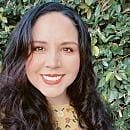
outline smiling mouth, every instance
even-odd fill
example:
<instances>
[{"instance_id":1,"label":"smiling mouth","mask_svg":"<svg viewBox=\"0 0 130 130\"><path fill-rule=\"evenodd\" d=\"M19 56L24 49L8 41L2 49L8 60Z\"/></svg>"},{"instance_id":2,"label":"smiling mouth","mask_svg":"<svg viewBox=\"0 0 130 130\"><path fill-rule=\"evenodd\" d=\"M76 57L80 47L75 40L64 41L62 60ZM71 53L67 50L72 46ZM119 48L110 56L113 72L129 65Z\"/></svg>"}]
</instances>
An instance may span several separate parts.
<instances>
[{"instance_id":1,"label":"smiling mouth","mask_svg":"<svg viewBox=\"0 0 130 130\"><path fill-rule=\"evenodd\" d=\"M42 78L44 82L45 83L49 85L55 85L60 83L64 75L65 74L44 74L43 73Z\"/></svg>"}]
</instances>

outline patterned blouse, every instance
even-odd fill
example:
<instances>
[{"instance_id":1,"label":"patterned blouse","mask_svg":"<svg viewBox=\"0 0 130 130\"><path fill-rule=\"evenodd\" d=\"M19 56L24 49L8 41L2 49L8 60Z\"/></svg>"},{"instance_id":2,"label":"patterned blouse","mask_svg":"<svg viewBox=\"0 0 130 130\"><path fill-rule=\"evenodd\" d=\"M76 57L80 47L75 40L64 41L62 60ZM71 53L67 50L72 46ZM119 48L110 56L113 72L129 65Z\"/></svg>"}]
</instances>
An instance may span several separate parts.
<instances>
[{"instance_id":1,"label":"patterned blouse","mask_svg":"<svg viewBox=\"0 0 130 130\"><path fill-rule=\"evenodd\" d=\"M55 122L54 124L56 129L54 130L83 130L79 127L78 122L78 120L77 115L73 107L68 104L64 104L66 105L53 105L52 107L53 115L54 113ZM4 129L3 129L2 125L0 123L0 130L6 130Z\"/></svg>"},{"instance_id":2,"label":"patterned blouse","mask_svg":"<svg viewBox=\"0 0 130 130\"><path fill-rule=\"evenodd\" d=\"M68 104L64 104L66 105L53 105L52 108L54 115L55 120L55 124L56 130L81 130L81 129L78 124L78 120L77 115L73 107Z\"/></svg>"}]
</instances>

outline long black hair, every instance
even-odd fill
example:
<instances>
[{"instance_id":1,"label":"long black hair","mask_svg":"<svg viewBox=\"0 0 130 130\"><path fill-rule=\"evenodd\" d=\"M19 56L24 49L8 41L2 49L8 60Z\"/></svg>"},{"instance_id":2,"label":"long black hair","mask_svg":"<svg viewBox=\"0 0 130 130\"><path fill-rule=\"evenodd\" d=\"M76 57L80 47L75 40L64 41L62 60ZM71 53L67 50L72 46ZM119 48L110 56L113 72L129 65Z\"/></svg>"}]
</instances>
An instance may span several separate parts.
<instances>
[{"instance_id":1,"label":"long black hair","mask_svg":"<svg viewBox=\"0 0 130 130\"><path fill-rule=\"evenodd\" d=\"M111 130L111 121L99 96L96 90L95 77L92 64L91 43L90 35L89 35L87 26L86 25L76 11L69 7L59 3L52 2L44 4L38 5L29 10L21 20L18 24L13 32L9 41L9 44L6 50L4 57L3 68L0 77L0 112L5 114L1 118L1 122L3 126L6 130L54 130L52 115L50 107L48 102L45 96L32 85L27 78L25 71L25 63L29 56L29 49L32 45L32 28L38 18L42 15L55 11L59 12L71 19L75 26L78 32L79 41L80 59L81 63L80 64L80 69L78 74L75 80L67 89L67 94L70 100L70 104L74 107L79 119L79 124L82 129L87 130Z\"/></svg>"}]
</instances>

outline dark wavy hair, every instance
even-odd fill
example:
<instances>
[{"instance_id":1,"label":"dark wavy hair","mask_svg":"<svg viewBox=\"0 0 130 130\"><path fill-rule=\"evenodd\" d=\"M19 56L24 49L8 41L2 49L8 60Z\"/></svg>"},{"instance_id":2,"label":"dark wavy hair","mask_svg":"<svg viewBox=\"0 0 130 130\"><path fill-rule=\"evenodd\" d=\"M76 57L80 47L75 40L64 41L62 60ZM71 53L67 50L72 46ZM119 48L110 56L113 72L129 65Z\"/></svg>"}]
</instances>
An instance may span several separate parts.
<instances>
[{"instance_id":1,"label":"dark wavy hair","mask_svg":"<svg viewBox=\"0 0 130 130\"><path fill-rule=\"evenodd\" d=\"M48 102L45 96L38 91L29 81L26 74L25 69L25 64L30 54L28 54L30 46L32 48L32 28L38 18L42 15L55 11L59 12L66 16L73 21L74 24L78 31L80 56L80 69L78 74L75 80L67 89L67 94L70 100L70 103L75 109L79 119L79 124L82 129L87 130L112 130L112 124L109 116L106 111L106 109L103 104L96 90L95 77L92 64L91 43L90 35L89 35L87 26L86 25L76 11L71 8L59 3L51 2L44 4L38 5L29 10L21 20L13 32L9 41L9 44L5 52L2 71L0 77L0 112L5 114L1 117L0 121L6 130L53 130L55 129L53 125L52 113Z\"/></svg>"}]
</instances>

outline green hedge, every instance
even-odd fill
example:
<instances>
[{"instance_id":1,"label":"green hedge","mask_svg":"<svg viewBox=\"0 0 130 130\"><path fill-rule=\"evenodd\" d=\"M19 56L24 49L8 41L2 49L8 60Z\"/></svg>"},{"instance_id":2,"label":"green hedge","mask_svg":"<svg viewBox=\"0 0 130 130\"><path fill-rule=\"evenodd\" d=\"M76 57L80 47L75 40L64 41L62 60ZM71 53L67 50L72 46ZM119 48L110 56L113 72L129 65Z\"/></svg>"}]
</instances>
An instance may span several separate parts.
<instances>
[{"instance_id":1,"label":"green hedge","mask_svg":"<svg viewBox=\"0 0 130 130\"><path fill-rule=\"evenodd\" d=\"M1 67L2 58L9 35L12 30L23 15L30 7L34 6L39 3L48 2L50 1L61 2L76 9L82 16L83 20L88 24L92 39L92 48L94 60L93 63L95 72L98 78L98 84L97 89L101 94L103 99L110 107L112 111L113 116L115 120L115 126L117 130L130 130L130 4L128 1L120 0L0 0L0 65Z\"/></svg>"}]
</instances>

